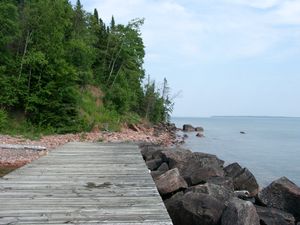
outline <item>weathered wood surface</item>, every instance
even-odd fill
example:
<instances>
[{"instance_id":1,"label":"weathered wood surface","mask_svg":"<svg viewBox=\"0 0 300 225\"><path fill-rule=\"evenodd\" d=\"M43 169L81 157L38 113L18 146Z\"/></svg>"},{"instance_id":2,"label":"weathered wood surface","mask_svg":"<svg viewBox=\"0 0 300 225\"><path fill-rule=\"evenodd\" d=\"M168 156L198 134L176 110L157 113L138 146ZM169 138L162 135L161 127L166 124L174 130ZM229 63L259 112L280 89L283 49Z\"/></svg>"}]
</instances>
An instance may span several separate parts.
<instances>
[{"instance_id":1,"label":"weathered wood surface","mask_svg":"<svg viewBox=\"0 0 300 225\"><path fill-rule=\"evenodd\" d=\"M29 164L7 175L0 180L0 224L82 224L94 224L119 225L123 224L134 225L142 224L153 225L171 225L172 223L153 181L147 169L137 146L130 144L114 144L70 143Z\"/></svg>"},{"instance_id":2,"label":"weathered wood surface","mask_svg":"<svg viewBox=\"0 0 300 225\"><path fill-rule=\"evenodd\" d=\"M28 150L39 151L43 151L47 150L46 147L42 146L26 145L21 145L17 144L19 145L13 144L0 144L0 148L5 149L23 150L25 149Z\"/></svg>"}]
</instances>

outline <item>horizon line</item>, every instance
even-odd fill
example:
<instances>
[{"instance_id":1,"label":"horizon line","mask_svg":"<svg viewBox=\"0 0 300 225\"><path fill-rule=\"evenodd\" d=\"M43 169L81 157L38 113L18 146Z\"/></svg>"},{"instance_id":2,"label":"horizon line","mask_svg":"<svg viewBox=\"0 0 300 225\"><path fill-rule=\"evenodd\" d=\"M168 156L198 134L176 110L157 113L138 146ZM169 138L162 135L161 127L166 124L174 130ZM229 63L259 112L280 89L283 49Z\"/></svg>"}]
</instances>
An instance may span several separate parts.
<instances>
[{"instance_id":1,"label":"horizon line","mask_svg":"<svg viewBox=\"0 0 300 225\"><path fill-rule=\"evenodd\" d=\"M222 118L227 117L239 117L256 118L300 118L300 116L271 116L261 115L263 116L257 115L213 115L211 116L171 116L171 118L217 118L224 117Z\"/></svg>"}]
</instances>

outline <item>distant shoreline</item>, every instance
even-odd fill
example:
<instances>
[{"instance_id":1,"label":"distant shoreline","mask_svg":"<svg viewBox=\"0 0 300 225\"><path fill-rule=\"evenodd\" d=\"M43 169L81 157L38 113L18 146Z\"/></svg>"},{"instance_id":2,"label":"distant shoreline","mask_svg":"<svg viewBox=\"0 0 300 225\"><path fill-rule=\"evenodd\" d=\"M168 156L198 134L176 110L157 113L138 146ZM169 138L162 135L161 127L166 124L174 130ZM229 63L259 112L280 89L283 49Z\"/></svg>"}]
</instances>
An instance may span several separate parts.
<instances>
[{"instance_id":1,"label":"distant shoreline","mask_svg":"<svg viewBox=\"0 0 300 225\"><path fill-rule=\"evenodd\" d=\"M192 117L186 116L188 117L180 116L175 116L170 119L180 119L182 118L187 119L185 118L192 119L197 119L201 118L205 119L214 118L270 118L287 119L291 118L292 119L300 119L300 115L299 117L287 116L216 116L200 117Z\"/></svg>"}]
</instances>

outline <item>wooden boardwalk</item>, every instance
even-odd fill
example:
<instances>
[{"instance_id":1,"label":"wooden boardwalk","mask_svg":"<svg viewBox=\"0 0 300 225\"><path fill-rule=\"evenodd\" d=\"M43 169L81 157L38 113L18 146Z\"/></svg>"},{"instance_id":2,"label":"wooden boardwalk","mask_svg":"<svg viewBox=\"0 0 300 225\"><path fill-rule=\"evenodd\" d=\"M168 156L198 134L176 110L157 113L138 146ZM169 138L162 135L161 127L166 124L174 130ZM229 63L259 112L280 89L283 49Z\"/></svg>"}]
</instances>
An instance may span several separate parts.
<instances>
[{"instance_id":1,"label":"wooden boardwalk","mask_svg":"<svg viewBox=\"0 0 300 225\"><path fill-rule=\"evenodd\" d=\"M119 225L123 224L134 225L171 225L172 223L153 181L144 162L137 146L132 144L69 143L41 158L7 175L2 180L0 177L0 224L94 224Z\"/></svg>"}]
</instances>

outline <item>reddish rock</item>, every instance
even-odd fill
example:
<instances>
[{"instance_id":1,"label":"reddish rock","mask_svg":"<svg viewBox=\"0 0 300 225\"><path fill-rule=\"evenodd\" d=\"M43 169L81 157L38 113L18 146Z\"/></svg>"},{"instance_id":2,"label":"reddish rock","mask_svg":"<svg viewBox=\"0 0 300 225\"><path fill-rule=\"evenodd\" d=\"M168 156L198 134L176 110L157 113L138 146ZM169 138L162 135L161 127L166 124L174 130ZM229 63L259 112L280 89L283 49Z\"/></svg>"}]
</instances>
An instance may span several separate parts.
<instances>
[{"instance_id":1,"label":"reddish rock","mask_svg":"<svg viewBox=\"0 0 300 225\"><path fill-rule=\"evenodd\" d=\"M154 180L158 190L161 195L164 195L172 193L177 191L181 189L185 189L188 187L187 184L183 178L181 177L177 168L170 170L161 175Z\"/></svg>"}]
</instances>

